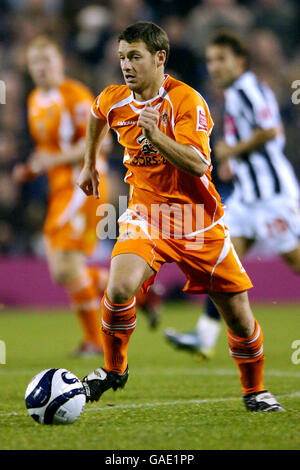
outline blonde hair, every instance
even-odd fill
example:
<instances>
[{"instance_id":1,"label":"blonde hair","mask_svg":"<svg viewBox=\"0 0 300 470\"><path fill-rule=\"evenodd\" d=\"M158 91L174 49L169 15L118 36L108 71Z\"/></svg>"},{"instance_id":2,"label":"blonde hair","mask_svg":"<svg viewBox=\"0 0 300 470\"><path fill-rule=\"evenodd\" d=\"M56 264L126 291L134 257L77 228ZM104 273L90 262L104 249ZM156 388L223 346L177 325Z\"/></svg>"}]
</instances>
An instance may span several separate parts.
<instances>
[{"instance_id":1,"label":"blonde hair","mask_svg":"<svg viewBox=\"0 0 300 470\"><path fill-rule=\"evenodd\" d=\"M62 56L64 55L60 46L55 40L50 37L46 35L40 35L31 40L27 47L27 55L30 50L35 49L43 49L48 47L52 47L55 48L58 53Z\"/></svg>"}]
</instances>

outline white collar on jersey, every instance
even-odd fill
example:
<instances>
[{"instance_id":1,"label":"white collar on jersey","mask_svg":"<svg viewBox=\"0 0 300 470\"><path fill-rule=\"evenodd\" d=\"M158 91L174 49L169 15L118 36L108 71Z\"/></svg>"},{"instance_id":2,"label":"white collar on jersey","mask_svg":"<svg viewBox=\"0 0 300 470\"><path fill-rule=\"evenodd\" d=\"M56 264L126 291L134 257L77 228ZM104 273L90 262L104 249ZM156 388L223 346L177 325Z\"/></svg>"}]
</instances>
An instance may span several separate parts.
<instances>
[{"instance_id":1,"label":"white collar on jersey","mask_svg":"<svg viewBox=\"0 0 300 470\"><path fill-rule=\"evenodd\" d=\"M240 86L243 82L248 80L252 80L255 75L254 74L251 70L247 70L242 74L234 81L230 87L230 88L233 87L235 88Z\"/></svg>"},{"instance_id":2,"label":"white collar on jersey","mask_svg":"<svg viewBox=\"0 0 300 470\"><path fill-rule=\"evenodd\" d=\"M149 100L145 101L137 101L134 97L134 95L132 91L131 94L131 100L129 101L133 102L132 101L139 105L145 105L154 101L158 98L161 97L161 98L164 97L167 92L166 91L164 87L165 84L170 75L166 74L163 76L165 77L163 82L159 90L157 95Z\"/></svg>"},{"instance_id":3,"label":"white collar on jersey","mask_svg":"<svg viewBox=\"0 0 300 470\"><path fill-rule=\"evenodd\" d=\"M57 86L57 88L53 88L48 90L43 90L39 88L37 90L37 95L36 95L39 106L43 107L47 107L53 103L55 103L62 104L63 100L60 92L58 88Z\"/></svg>"}]
</instances>

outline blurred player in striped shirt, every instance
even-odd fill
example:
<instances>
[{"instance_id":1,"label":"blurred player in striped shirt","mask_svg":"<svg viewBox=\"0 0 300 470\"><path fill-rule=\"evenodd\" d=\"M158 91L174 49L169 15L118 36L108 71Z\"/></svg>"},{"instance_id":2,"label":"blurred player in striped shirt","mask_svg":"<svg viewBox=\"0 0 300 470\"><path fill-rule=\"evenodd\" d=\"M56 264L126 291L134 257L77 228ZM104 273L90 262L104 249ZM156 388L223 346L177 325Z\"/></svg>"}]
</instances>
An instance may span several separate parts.
<instances>
[{"instance_id":1,"label":"blurred player in striped shirt","mask_svg":"<svg viewBox=\"0 0 300 470\"><path fill-rule=\"evenodd\" d=\"M212 40L206 50L207 68L216 85L225 91L224 140L217 143L214 150L219 173L233 176L234 189L232 194L226 201L226 211L224 220L230 231L233 244L241 260L256 241L264 242L274 252L281 256L294 273L300 273L300 249L299 236L300 232L299 185L294 170L284 154L285 137L277 102L272 90L265 84L260 82L256 76L249 68L249 55L247 47L239 37L227 32L220 32ZM205 308L205 313L201 315L193 332L181 333L169 328L165 333L168 340L177 347L199 354L204 357L211 357L220 331L220 315L214 303L208 298Z\"/></svg>"}]
</instances>

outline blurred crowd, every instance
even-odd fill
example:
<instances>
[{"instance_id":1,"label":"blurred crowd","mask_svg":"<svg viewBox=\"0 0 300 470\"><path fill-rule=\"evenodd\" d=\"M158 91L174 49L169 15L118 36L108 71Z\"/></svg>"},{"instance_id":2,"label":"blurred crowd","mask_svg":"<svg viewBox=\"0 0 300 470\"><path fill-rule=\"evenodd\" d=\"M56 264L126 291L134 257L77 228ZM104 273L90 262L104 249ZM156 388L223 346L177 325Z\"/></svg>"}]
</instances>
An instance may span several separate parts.
<instances>
[{"instance_id":1,"label":"blurred crowd","mask_svg":"<svg viewBox=\"0 0 300 470\"><path fill-rule=\"evenodd\" d=\"M300 78L300 2L296 0L250 0L246 1L230 0L79 0L0 0L0 79L6 84L6 104L0 104L0 245L2 253L18 254L28 252L39 254L43 250L40 235L44 217L47 198L47 178L42 178L19 188L12 179L11 170L15 163L26 159L32 148L32 143L28 132L26 114L26 99L33 86L26 69L26 47L29 41L39 34L47 33L56 39L65 51L67 74L84 82L96 95L106 86L112 83L122 83L116 46L117 34L128 25L138 20L155 21L167 31L172 46L167 68L167 72L193 86L204 96L210 107L215 124L212 143L222 135L222 93L213 87L207 74L204 58L205 46L210 37L217 29L225 27L237 32L248 42L252 56L252 67L259 77L267 82L277 95L284 123L287 139L286 152L300 179L300 106L292 103L292 83ZM127 187L123 185L122 150L115 141L109 159L112 188L112 201L116 201L119 194L127 194ZM217 187L222 185L214 171Z\"/></svg>"}]
</instances>

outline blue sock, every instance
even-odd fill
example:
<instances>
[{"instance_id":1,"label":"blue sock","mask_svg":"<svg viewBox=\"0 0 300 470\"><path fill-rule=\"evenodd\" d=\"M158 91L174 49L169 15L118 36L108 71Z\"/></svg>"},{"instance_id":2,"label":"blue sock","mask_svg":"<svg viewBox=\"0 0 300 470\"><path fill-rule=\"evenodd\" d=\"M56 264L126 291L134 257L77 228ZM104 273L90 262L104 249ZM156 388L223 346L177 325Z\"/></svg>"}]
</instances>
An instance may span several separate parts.
<instances>
[{"instance_id":1,"label":"blue sock","mask_svg":"<svg viewBox=\"0 0 300 470\"><path fill-rule=\"evenodd\" d=\"M211 318L216 320L220 320L220 316L218 311L216 307L212 301L209 297L207 297L204 310L207 316Z\"/></svg>"}]
</instances>

